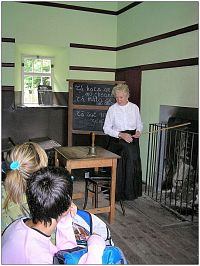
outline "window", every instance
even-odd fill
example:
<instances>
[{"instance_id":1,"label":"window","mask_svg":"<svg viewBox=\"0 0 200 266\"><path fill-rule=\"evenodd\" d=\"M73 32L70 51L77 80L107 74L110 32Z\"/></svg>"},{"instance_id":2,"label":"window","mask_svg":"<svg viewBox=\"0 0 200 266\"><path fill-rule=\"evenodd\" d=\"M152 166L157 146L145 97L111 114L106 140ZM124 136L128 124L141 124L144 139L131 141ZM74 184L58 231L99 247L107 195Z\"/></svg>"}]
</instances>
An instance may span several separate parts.
<instances>
[{"instance_id":1,"label":"window","mask_svg":"<svg viewBox=\"0 0 200 266\"><path fill-rule=\"evenodd\" d=\"M43 57L35 56L23 56L22 61L22 102L25 104L37 104L38 102L38 86L41 85L48 85L52 86L53 76L53 71L52 58Z\"/></svg>"}]
</instances>

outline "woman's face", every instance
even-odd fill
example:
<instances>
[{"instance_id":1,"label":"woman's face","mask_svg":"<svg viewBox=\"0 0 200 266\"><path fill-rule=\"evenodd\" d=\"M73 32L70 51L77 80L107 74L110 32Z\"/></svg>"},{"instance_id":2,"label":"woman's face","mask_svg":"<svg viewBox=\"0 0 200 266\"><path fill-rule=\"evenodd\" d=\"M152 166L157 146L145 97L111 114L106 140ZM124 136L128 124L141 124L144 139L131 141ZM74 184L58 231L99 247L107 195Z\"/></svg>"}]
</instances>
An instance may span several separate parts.
<instances>
[{"instance_id":1,"label":"woman's face","mask_svg":"<svg viewBox=\"0 0 200 266\"><path fill-rule=\"evenodd\" d=\"M124 92L119 91L117 92L116 93L116 97L115 97L118 104L122 106L127 104L128 100L128 97L126 93Z\"/></svg>"}]
</instances>

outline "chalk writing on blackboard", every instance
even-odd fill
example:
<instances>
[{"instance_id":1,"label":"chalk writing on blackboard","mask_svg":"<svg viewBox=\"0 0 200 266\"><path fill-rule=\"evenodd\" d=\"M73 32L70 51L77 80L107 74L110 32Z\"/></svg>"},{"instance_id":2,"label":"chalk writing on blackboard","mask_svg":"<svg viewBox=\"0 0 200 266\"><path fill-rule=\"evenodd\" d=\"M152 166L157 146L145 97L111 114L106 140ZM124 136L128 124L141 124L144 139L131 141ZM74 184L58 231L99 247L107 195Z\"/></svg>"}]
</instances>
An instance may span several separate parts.
<instances>
[{"instance_id":1,"label":"chalk writing on blackboard","mask_svg":"<svg viewBox=\"0 0 200 266\"><path fill-rule=\"evenodd\" d=\"M114 102L115 104L115 99L113 95L112 94L112 90L114 86L115 85L107 84L99 84L81 83L75 82L73 85L73 104L83 105L87 105L106 106L111 106Z\"/></svg>"},{"instance_id":2,"label":"chalk writing on blackboard","mask_svg":"<svg viewBox=\"0 0 200 266\"><path fill-rule=\"evenodd\" d=\"M76 130L98 131L103 131L103 127L106 114L107 111L105 110L91 110L83 109L85 110L78 109L74 109L73 112L73 129Z\"/></svg>"}]
</instances>

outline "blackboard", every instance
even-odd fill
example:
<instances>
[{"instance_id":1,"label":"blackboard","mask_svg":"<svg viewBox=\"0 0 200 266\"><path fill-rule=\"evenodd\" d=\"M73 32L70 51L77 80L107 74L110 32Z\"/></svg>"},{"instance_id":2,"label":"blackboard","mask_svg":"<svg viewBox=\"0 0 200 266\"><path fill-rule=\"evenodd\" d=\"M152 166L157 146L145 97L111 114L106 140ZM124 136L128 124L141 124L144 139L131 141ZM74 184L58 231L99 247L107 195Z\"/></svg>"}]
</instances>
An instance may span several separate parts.
<instances>
[{"instance_id":1,"label":"blackboard","mask_svg":"<svg viewBox=\"0 0 200 266\"><path fill-rule=\"evenodd\" d=\"M106 114L107 111L105 110L93 110L83 109L85 110L78 109L74 109L73 112L73 129L76 130L103 131L103 127Z\"/></svg>"},{"instance_id":2,"label":"blackboard","mask_svg":"<svg viewBox=\"0 0 200 266\"><path fill-rule=\"evenodd\" d=\"M112 90L115 85L120 83L124 83L124 81L110 81L88 80L69 80L69 87L68 110L68 146L72 146L73 140L73 134L89 134L94 131L98 135L104 135L103 131L103 127L106 114L109 107L115 103L115 99L112 95Z\"/></svg>"},{"instance_id":3,"label":"blackboard","mask_svg":"<svg viewBox=\"0 0 200 266\"><path fill-rule=\"evenodd\" d=\"M73 85L73 104L84 105L88 105L107 106L111 106L114 102L115 104L115 99L112 94L112 90L114 86L115 85L109 84L97 84L85 83L75 82Z\"/></svg>"}]
</instances>

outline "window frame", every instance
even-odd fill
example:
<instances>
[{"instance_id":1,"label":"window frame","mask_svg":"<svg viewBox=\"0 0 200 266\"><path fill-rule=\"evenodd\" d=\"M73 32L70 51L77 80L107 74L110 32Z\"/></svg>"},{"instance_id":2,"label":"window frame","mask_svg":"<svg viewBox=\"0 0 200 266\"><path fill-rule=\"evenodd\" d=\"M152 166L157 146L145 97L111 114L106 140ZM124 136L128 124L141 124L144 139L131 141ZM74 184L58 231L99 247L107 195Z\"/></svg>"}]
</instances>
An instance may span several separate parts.
<instances>
[{"instance_id":1,"label":"window frame","mask_svg":"<svg viewBox=\"0 0 200 266\"><path fill-rule=\"evenodd\" d=\"M41 77L45 76L50 77L50 85L52 88L52 92L54 88L53 83L54 85L54 57L48 56L41 56L31 55L23 54L21 58L21 81L22 99L22 103L23 105L30 104L38 104L38 100L37 99L37 103L28 103L24 101L25 92L23 91L25 90L24 86L24 82L25 76L29 75L33 77L35 76L39 76ZM29 72L30 73L24 72L24 61L26 58L35 59L44 59L51 60L51 73L47 73ZM43 85L45 84L40 84Z\"/></svg>"}]
</instances>

